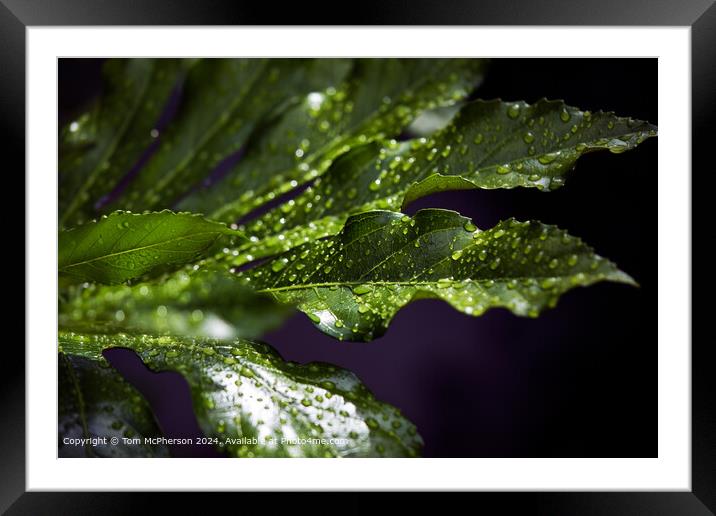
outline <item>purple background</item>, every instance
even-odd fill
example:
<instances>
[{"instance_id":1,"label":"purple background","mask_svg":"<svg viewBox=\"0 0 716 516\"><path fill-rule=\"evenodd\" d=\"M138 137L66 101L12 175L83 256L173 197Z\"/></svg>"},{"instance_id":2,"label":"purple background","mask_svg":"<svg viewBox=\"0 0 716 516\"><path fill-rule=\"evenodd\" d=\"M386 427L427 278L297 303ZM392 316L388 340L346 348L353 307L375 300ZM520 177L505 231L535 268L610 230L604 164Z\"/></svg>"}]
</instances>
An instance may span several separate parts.
<instances>
[{"instance_id":1,"label":"purple background","mask_svg":"<svg viewBox=\"0 0 716 516\"><path fill-rule=\"evenodd\" d=\"M385 336L371 343L340 343L316 331L306 316L297 314L266 338L287 360L331 362L354 371L379 399L395 404L416 424L425 441L425 457L644 457L657 455L656 352L656 140L649 140L637 149L620 155L594 154L583 158L563 188L547 194L532 190L442 192L416 202L408 211L429 207L452 208L471 218L484 229L509 216L555 224L582 238L640 282L640 289L605 283L565 294L557 307L535 320L516 317L503 310L493 310L476 319L457 312L440 301L419 300L398 313ZM494 61L485 83L476 92L482 98L534 101L542 97L565 99L569 104L594 111L602 109L658 123L656 110L657 60L617 59L506 59ZM147 397L165 434L173 438L201 434L192 411L187 384L177 373L150 373L130 350L110 350L107 358ZM99 90L99 60L61 60L59 70L60 121L66 120ZM216 456L210 447L174 447L175 456Z\"/></svg>"}]
</instances>

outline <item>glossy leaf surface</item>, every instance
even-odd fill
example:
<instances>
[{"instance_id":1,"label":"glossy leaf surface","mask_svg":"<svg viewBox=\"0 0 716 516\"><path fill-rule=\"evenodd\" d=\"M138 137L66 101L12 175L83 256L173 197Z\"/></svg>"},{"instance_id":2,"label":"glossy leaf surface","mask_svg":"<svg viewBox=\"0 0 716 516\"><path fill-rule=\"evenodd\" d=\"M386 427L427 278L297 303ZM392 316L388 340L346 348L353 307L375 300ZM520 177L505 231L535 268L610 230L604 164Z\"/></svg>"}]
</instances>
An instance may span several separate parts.
<instances>
[{"instance_id":1,"label":"glossy leaf surface","mask_svg":"<svg viewBox=\"0 0 716 516\"><path fill-rule=\"evenodd\" d=\"M121 283L144 275L164 271L196 260L209 250L221 236L230 235L239 238L241 234L220 223L212 222L194 214L163 212L137 214L118 212L70 230L60 231L59 238L58 268L61 274L71 276L81 281L94 281L102 283Z\"/></svg>"},{"instance_id":2,"label":"glossy leaf surface","mask_svg":"<svg viewBox=\"0 0 716 516\"><path fill-rule=\"evenodd\" d=\"M222 339L255 338L276 327L291 313L291 307L280 305L267 295L261 295L242 285L235 275L224 269L210 270L194 270L190 267L154 280L130 285L113 285L109 286L93 284L70 287L65 293L66 300L60 305L59 324L65 327L85 326L98 329L160 335L174 335Z\"/></svg>"},{"instance_id":3,"label":"glossy leaf surface","mask_svg":"<svg viewBox=\"0 0 716 516\"><path fill-rule=\"evenodd\" d=\"M354 147L368 142L397 136L418 114L425 110L458 102L467 96L481 81L485 63L478 59L357 59L352 61L350 70L343 81L315 91L306 92L294 105L255 132L246 149L246 154L236 166L220 180L187 196L178 206L182 209L204 213L215 219L230 222L271 200L277 195L316 178L326 171L333 161Z\"/></svg>"},{"instance_id":4,"label":"glossy leaf surface","mask_svg":"<svg viewBox=\"0 0 716 516\"><path fill-rule=\"evenodd\" d=\"M335 162L324 176L305 192L247 225L246 232L257 240L234 263L240 265L245 254L257 258L288 249L303 242L335 233L350 214L373 209L399 210L414 200L437 191L476 188L493 188L534 187L545 191L564 185L565 176L582 154L602 150L620 153L633 148L656 133L656 128L646 122L618 117L610 113L594 113L584 112L558 101L541 101L531 106L522 102L476 101L465 105L448 125L433 136L401 143L373 144L359 147Z\"/></svg>"},{"instance_id":5,"label":"glossy leaf surface","mask_svg":"<svg viewBox=\"0 0 716 516\"><path fill-rule=\"evenodd\" d=\"M164 133L159 149L149 162L129 185L115 205L124 209L144 210L170 207L186 193L207 178L212 170L245 145L256 130L276 118L299 98L313 91L337 86L347 71L351 61L338 59L204 59L192 68L185 85L181 104L177 114Z\"/></svg>"},{"instance_id":6,"label":"glossy leaf surface","mask_svg":"<svg viewBox=\"0 0 716 516\"><path fill-rule=\"evenodd\" d=\"M517 315L536 317L543 308L554 306L561 294L577 286L585 286L604 280L634 284L633 280L610 262L598 256L580 240L555 227L535 222L504 221L488 231L481 231L468 219L452 211L429 209L420 211L412 218L396 212L382 211L368 212L351 217L338 235L302 245L258 267L242 273L244 280L259 292L270 293L282 302L295 304L324 332L340 339L369 340L382 334L397 311L415 298L441 298L465 314L479 315L491 307L504 307Z\"/></svg>"},{"instance_id":7,"label":"glossy leaf surface","mask_svg":"<svg viewBox=\"0 0 716 516\"><path fill-rule=\"evenodd\" d=\"M95 207L131 169L150 145L156 140L163 111L167 108L173 91L178 85L192 62L188 60L168 59L109 59L103 69L103 94L88 111L63 128L60 139L59 196L60 227L66 227L82 223L92 218L96 212Z\"/></svg>"},{"instance_id":8,"label":"glossy leaf surface","mask_svg":"<svg viewBox=\"0 0 716 516\"><path fill-rule=\"evenodd\" d=\"M144 438L155 438L161 435L147 401L98 353L88 357L62 351L62 339L60 339L59 367L58 432L60 457L160 457L169 455L166 447L160 444L145 443ZM107 438L107 445L98 441L94 447L90 441L85 441L62 443L66 439L79 439ZM123 438L140 438L140 444L128 444ZM113 438L119 439L115 446L108 441ZM77 343L83 346L84 338Z\"/></svg>"},{"instance_id":9,"label":"glossy leaf surface","mask_svg":"<svg viewBox=\"0 0 716 516\"><path fill-rule=\"evenodd\" d=\"M313 363L302 365L284 361L270 346L245 340L231 342L163 336L129 335L124 333L95 335L60 332L60 349L65 353L91 360L98 360L103 349L114 347L127 347L133 349L149 367L156 371L171 370L181 373L189 383L197 420L206 435L216 437L230 455L240 457L360 457L387 456L394 457L415 456L423 444L415 429L394 407L378 402L354 374L329 364Z\"/></svg>"}]
</instances>

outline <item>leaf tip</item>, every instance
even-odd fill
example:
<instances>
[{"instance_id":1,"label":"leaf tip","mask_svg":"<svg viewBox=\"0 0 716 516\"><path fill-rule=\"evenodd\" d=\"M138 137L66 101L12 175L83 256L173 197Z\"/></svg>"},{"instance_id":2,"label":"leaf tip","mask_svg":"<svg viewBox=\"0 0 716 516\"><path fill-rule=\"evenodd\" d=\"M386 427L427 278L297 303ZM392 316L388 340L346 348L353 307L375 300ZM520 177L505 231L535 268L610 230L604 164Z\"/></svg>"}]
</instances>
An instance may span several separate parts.
<instances>
[{"instance_id":1,"label":"leaf tip","mask_svg":"<svg viewBox=\"0 0 716 516\"><path fill-rule=\"evenodd\" d=\"M626 273L616 268L613 273L609 275L607 279L611 281L625 284L633 287L640 288L641 286L633 277Z\"/></svg>"}]
</instances>

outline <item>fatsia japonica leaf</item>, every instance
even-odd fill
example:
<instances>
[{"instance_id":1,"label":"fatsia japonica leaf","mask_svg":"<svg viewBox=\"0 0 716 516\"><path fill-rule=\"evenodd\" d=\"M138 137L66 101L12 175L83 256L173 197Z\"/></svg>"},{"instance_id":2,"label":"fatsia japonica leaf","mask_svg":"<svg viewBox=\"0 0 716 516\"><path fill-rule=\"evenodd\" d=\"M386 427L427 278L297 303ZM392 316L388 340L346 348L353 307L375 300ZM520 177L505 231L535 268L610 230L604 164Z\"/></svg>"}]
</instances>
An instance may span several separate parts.
<instances>
[{"instance_id":1,"label":"fatsia japonica leaf","mask_svg":"<svg viewBox=\"0 0 716 516\"><path fill-rule=\"evenodd\" d=\"M170 207L193 187L205 180L212 170L247 144L253 132L279 115L298 99L312 91L337 86L350 66L350 61L341 59L205 59L195 65L187 78L178 112L161 137L160 146L156 153L116 201L116 206L136 210L153 209Z\"/></svg>"},{"instance_id":2,"label":"fatsia japonica leaf","mask_svg":"<svg viewBox=\"0 0 716 516\"><path fill-rule=\"evenodd\" d=\"M59 235L58 268L60 273L84 281L94 281L102 283L120 283L149 274L161 272L195 261L207 253L221 236L230 236L238 239L243 238L240 232L230 229L223 224L206 220L198 215L164 211L152 213L135 214L126 212L117 212L69 230L61 231Z\"/></svg>"},{"instance_id":3,"label":"fatsia japonica leaf","mask_svg":"<svg viewBox=\"0 0 716 516\"><path fill-rule=\"evenodd\" d=\"M84 356L62 352L62 341L60 339L58 399L58 413L59 457L168 457L168 450L161 444L145 443L144 438L155 438L162 436L146 400L100 355ZM122 438L140 438L140 444L125 444ZM111 437L119 440L116 445L110 444ZM107 444L98 440L92 441L97 438L106 438ZM84 339L78 336L77 341L80 346ZM64 439L73 440L65 443Z\"/></svg>"},{"instance_id":4,"label":"fatsia japonica leaf","mask_svg":"<svg viewBox=\"0 0 716 516\"><path fill-rule=\"evenodd\" d=\"M95 207L128 172L157 137L162 114L174 89L193 62L189 60L167 59L111 59L104 65L104 87L102 96L89 110L63 128L60 140L59 195L60 227L72 226L90 219L95 212Z\"/></svg>"},{"instance_id":5,"label":"fatsia japonica leaf","mask_svg":"<svg viewBox=\"0 0 716 516\"><path fill-rule=\"evenodd\" d=\"M545 192L559 187L582 154L596 151L625 152L657 134L655 125L610 113L582 111L560 101L516 102L469 100L484 74L484 59L118 59L105 62L103 91L84 112L61 129L59 141L59 266L60 436L159 436L149 405L101 356L104 348L129 347L154 371L176 371L187 379L199 425L229 455L239 457L416 456L423 444L414 427L394 408L376 400L352 373L327 364L285 362L271 347L251 340L282 322L289 306L297 306L325 333L342 340L370 340L383 334L397 311L415 299L440 299L474 317L499 306L521 316L535 317L571 289L603 281L634 284L632 279L581 241L554 226L509 219L486 231L453 211L429 209L410 217L400 212L412 201L440 190L532 187ZM165 447L135 446L66 448L63 453L126 456L164 456ZM158 211L169 207L197 214ZM266 257L265 262L229 270Z\"/></svg>"},{"instance_id":6,"label":"fatsia japonica leaf","mask_svg":"<svg viewBox=\"0 0 716 516\"><path fill-rule=\"evenodd\" d=\"M352 216L338 235L304 244L262 265L241 273L244 280L259 292L271 294L282 302L295 304L306 313L320 330L342 340L369 340L382 334L397 311L414 299L439 298L466 314L479 315L494 307L504 307L517 315L536 317L543 308L554 306L561 294L577 286L586 286L604 280L632 284L633 280L610 262L597 255L580 240L555 227L535 222L504 221L489 230L481 231L468 219L452 211L426 208L411 218L400 213L385 211L368 212Z\"/></svg>"},{"instance_id":7,"label":"fatsia japonica leaf","mask_svg":"<svg viewBox=\"0 0 716 516\"><path fill-rule=\"evenodd\" d=\"M297 103L256 132L248 143L245 155L237 165L217 181L188 195L178 206L182 209L204 213L213 218L230 222L271 200L276 196L321 175L336 158L358 145L398 135L420 112L440 106L451 105L465 98L481 81L485 63L479 59L355 59L344 81L306 94Z\"/></svg>"},{"instance_id":8,"label":"fatsia japonica leaf","mask_svg":"<svg viewBox=\"0 0 716 516\"><path fill-rule=\"evenodd\" d=\"M291 308L277 303L269 296L258 294L241 284L234 274L225 269L195 270L191 268L180 270L153 280L130 285L107 285L87 284L69 287L64 293L65 301L59 306L59 322L61 326L90 328L96 331L122 331L160 335L175 335L221 339L256 338L275 328L289 315Z\"/></svg>"},{"instance_id":9,"label":"fatsia japonica leaf","mask_svg":"<svg viewBox=\"0 0 716 516\"><path fill-rule=\"evenodd\" d=\"M611 113L591 113L567 106L561 101L540 101L533 105L495 101L473 101L462 107L451 123L431 137L402 142L375 143L359 147L334 162L330 169L306 191L247 225L246 232L259 242L246 245L247 250L232 260L236 266L244 262L246 254L256 258L283 251L303 242L335 233L350 214L373 209L400 210L414 200L437 191L476 188L494 188L533 187L543 190L555 189L563 184L565 175L583 154L603 150L620 153L633 148L647 138L656 134L656 128L646 122L619 117Z\"/></svg>"},{"instance_id":10,"label":"fatsia japonica leaf","mask_svg":"<svg viewBox=\"0 0 716 516\"><path fill-rule=\"evenodd\" d=\"M231 457L400 457L417 455L423 443L415 428L396 408L377 401L353 373L325 363L298 364L284 361L270 346L246 340L232 342L178 337L117 334L80 334L60 331L60 345L63 353L97 361L103 349L115 347L132 348L150 368L156 371L172 370L182 374L189 384L197 420L207 436L216 437Z\"/></svg>"},{"instance_id":11,"label":"fatsia japonica leaf","mask_svg":"<svg viewBox=\"0 0 716 516\"><path fill-rule=\"evenodd\" d=\"M288 107L298 95L339 83L351 60L335 59L186 59L109 59L105 65L103 94L89 110L68 124L61 133L60 150L60 228L84 222L96 214L109 212L117 208L140 210L167 208L207 176L212 169L242 147L256 128Z\"/></svg>"},{"instance_id":12,"label":"fatsia japonica leaf","mask_svg":"<svg viewBox=\"0 0 716 516\"><path fill-rule=\"evenodd\" d=\"M556 189L564 184L564 176L584 153L606 150L618 154L634 148L648 138L656 135L656 127L644 121L617 116L613 113L582 111L559 101L542 100L532 105L521 102L482 101L478 100L464 106L449 125L433 137L418 141L405 157L424 164L417 169L403 201L403 206L415 199L436 191L454 187L451 181L456 175L473 187L493 189L497 188L534 187L540 190Z\"/></svg>"}]
</instances>

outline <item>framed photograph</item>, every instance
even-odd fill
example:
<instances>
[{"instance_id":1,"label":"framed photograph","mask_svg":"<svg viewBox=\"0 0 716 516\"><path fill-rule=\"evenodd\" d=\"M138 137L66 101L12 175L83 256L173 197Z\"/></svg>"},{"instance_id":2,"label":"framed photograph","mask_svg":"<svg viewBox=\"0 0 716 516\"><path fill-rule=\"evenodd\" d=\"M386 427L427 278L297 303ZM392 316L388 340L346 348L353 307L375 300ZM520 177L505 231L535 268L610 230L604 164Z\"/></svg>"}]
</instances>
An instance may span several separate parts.
<instances>
[{"instance_id":1,"label":"framed photograph","mask_svg":"<svg viewBox=\"0 0 716 516\"><path fill-rule=\"evenodd\" d=\"M628 3L587 16L587 3L556 3L511 18L506 4L458 5L449 14L428 3L349 25L296 25L255 9L157 3L139 8L64 1L11 2L1 5L4 138L14 169L25 170L26 258L26 348L11 349L2 362L5 406L2 509L15 514L77 511L77 507L123 514L139 497L160 491L470 491L503 507L526 503L536 513L710 514L715 507L712 381L700 342L691 339L691 169L704 160L713 116L714 6L695 2L676 17L668 8Z\"/></svg>"}]
</instances>

